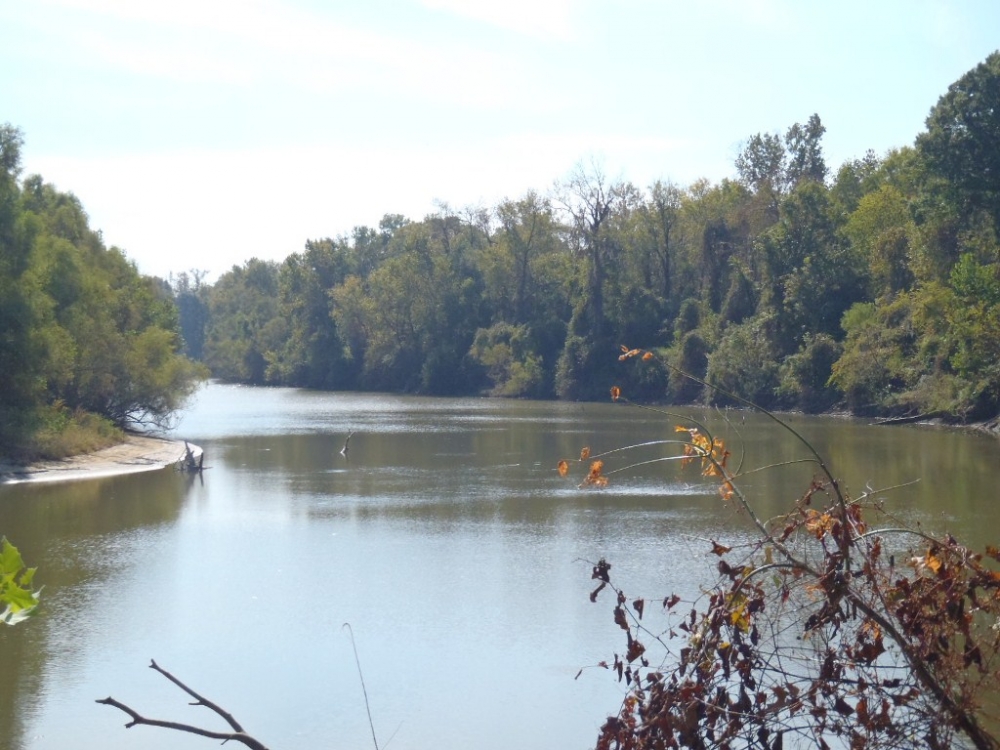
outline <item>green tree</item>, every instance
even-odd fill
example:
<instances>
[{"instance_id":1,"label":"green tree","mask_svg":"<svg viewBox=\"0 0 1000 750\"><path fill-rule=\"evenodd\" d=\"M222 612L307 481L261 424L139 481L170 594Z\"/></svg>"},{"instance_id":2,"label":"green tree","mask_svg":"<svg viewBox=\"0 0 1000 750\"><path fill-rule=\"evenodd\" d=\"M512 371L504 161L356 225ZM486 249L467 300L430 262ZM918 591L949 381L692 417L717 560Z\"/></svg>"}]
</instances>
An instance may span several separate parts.
<instances>
[{"instance_id":1,"label":"green tree","mask_svg":"<svg viewBox=\"0 0 1000 750\"><path fill-rule=\"evenodd\" d=\"M203 282L207 272L195 269L188 272L181 272L175 277L171 276L169 283L178 312L178 321L184 345L184 353L193 359L199 361L203 359L205 337L209 319L207 298L208 288Z\"/></svg>"},{"instance_id":2,"label":"green tree","mask_svg":"<svg viewBox=\"0 0 1000 750\"><path fill-rule=\"evenodd\" d=\"M680 188L669 182L656 181L650 188L648 197L639 205L639 214L642 227L645 233L648 256L652 262L643 267L643 281L645 286L655 291L668 305L668 315L671 307L675 312L678 305L671 305L674 295L674 269L680 230L680 213L684 195Z\"/></svg>"},{"instance_id":3,"label":"green tree","mask_svg":"<svg viewBox=\"0 0 1000 750\"><path fill-rule=\"evenodd\" d=\"M553 251L555 245L555 223L550 201L530 190L520 201L503 200L495 209L499 227L495 240L486 252L489 256L489 267L494 269L487 280L487 290L499 292L491 295L495 310L502 319L518 324L532 321L539 303L537 281L537 258Z\"/></svg>"},{"instance_id":4,"label":"green tree","mask_svg":"<svg viewBox=\"0 0 1000 750\"><path fill-rule=\"evenodd\" d=\"M817 114L812 114L805 125L796 123L789 127L785 136L785 144L787 151L787 162L785 170L785 182L793 189L804 181L825 182L827 169L822 153L821 139L826 130Z\"/></svg>"},{"instance_id":5,"label":"green tree","mask_svg":"<svg viewBox=\"0 0 1000 750\"><path fill-rule=\"evenodd\" d=\"M856 303L844 314L842 326L846 334L843 353L832 366L830 382L845 395L847 405L854 414L869 415L894 409L894 395L902 391L910 384L908 363L916 347L916 338L912 321L912 306L910 298L902 296L888 305L879 307L869 302Z\"/></svg>"},{"instance_id":6,"label":"green tree","mask_svg":"<svg viewBox=\"0 0 1000 750\"><path fill-rule=\"evenodd\" d=\"M205 362L215 376L222 379L255 384L268 383L268 366L275 356L274 351L286 340L281 329L285 322L279 315L278 302L278 267L275 263L254 258L222 275L214 285L209 296L209 314L210 320L205 343Z\"/></svg>"},{"instance_id":7,"label":"green tree","mask_svg":"<svg viewBox=\"0 0 1000 750\"><path fill-rule=\"evenodd\" d=\"M830 384L833 365L841 356L843 347L830 335L821 333L816 335L807 335L799 351L785 359L780 368L778 395L790 400L791 405L808 413L818 413L833 407L841 397L841 393Z\"/></svg>"},{"instance_id":8,"label":"green tree","mask_svg":"<svg viewBox=\"0 0 1000 750\"><path fill-rule=\"evenodd\" d=\"M774 343L782 357L797 351L805 335L824 333L836 337L840 332L839 323L844 312L852 303L865 299L866 279L850 246L841 239L831 210L827 187L813 181L806 181L794 190L782 203L780 221L762 238L761 247L764 251L768 271L767 298L764 304L777 314Z\"/></svg>"},{"instance_id":9,"label":"green tree","mask_svg":"<svg viewBox=\"0 0 1000 750\"><path fill-rule=\"evenodd\" d=\"M35 334L38 314L38 298L26 279L34 237L40 229L37 221L25 215L20 206L20 192L17 180L20 170L20 151L24 141L21 132L8 123L0 126L0 361L4 362L0 370L0 450L5 444L16 443L27 428L28 410L25 405L34 403L40 396L41 355L39 339Z\"/></svg>"},{"instance_id":10,"label":"green tree","mask_svg":"<svg viewBox=\"0 0 1000 750\"><path fill-rule=\"evenodd\" d=\"M882 161L870 148L862 158L849 160L844 163L838 171L831 188L831 201L841 222L856 209L862 197L878 187L880 181L878 175Z\"/></svg>"},{"instance_id":11,"label":"green tree","mask_svg":"<svg viewBox=\"0 0 1000 750\"><path fill-rule=\"evenodd\" d=\"M556 389L560 397L574 400L594 398L605 389L600 383L610 380L609 356L620 347L604 304L610 277L616 274L622 254L621 235L618 230L638 201L638 193L630 183L608 180L600 168L593 164L589 169L580 165L559 188L559 201L569 220L570 244L577 261L581 280L581 292L575 303L564 347L557 366Z\"/></svg>"},{"instance_id":12,"label":"green tree","mask_svg":"<svg viewBox=\"0 0 1000 750\"><path fill-rule=\"evenodd\" d=\"M365 279L353 274L332 289L333 317L348 346L349 357L362 364L359 383L363 388L430 393L458 393L476 389L480 382L466 357L481 319L482 284L475 267L481 251L476 231L454 217L438 217L428 221L403 225L394 233L387 257Z\"/></svg>"},{"instance_id":13,"label":"green tree","mask_svg":"<svg viewBox=\"0 0 1000 750\"><path fill-rule=\"evenodd\" d=\"M914 275L910 267L911 249L917 229L910 213L906 197L894 186L886 184L862 197L843 228L843 232L860 258L866 259L871 281L871 292L874 297L898 292L910 287L914 281Z\"/></svg>"},{"instance_id":14,"label":"green tree","mask_svg":"<svg viewBox=\"0 0 1000 750\"><path fill-rule=\"evenodd\" d=\"M951 189L972 208L982 209L992 217L994 229L1000 239L1000 149L997 145L1000 141L1000 51L993 53L953 84L932 109L926 121L927 131L917 137L916 145L932 172L944 178Z\"/></svg>"},{"instance_id":15,"label":"green tree","mask_svg":"<svg viewBox=\"0 0 1000 750\"><path fill-rule=\"evenodd\" d=\"M106 248L99 233L91 230L81 202L71 194L61 192L38 176L30 176L18 186L20 132L4 125L0 132L0 250L0 349L4 359L0 383L0 447L7 451L24 450L50 415L78 409L100 415L123 427L144 423L164 424L201 377L200 370L180 354L177 313L168 291L155 279L141 276L119 248Z\"/></svg>"},{"instance_id":16,"label":"green tree","mask_svg":"<svg viewBox=\"0 0 1000 750\"><path fill-rule=\"evenodd\" d=\"M779 384L779 358L773 344L773 317L764 315L752 318L744 323L727 328L717 346L708 356L707 369L705 379L712 387L762 405L772 405L775 401L775 394ZM729 396L714 391L711 396L717 403L732 403Z\"/></svg>"},{"instance_id":17,"label":"green tree","mask_svg":"<svg viewBox=\"0 0 1000 750\"><path fill-rule=\"evenodd\" d=\"M765 192L775 197L782 192L784 186L786 154L783 143L776 134L758 133L750 137L742 148L735 161L736 168L742 182L756 193Z\"/></svg>"},{"instance_id":18,"label":"green tree","mask_svg":"<svg viewBox=\"0 0 1000 750\"><path fill-rule=\"evenodd\" d=\"M339 389L352 387L359 367L347 357L333 314L332 289L346 278L349 268L348 252L343 243L327 239L307 242L304 251L287 257L279 270L279 313L288 326L288 336L284 343L277 347L269 363L268 379L288 385L325 389Z\"/></svg>"},{"instance_id":19,"label":"green tree","mask_svg":"<svg viewBox=\"0 0 1000 750\"><path fill-rule=\"evenodd\" d=\"M507 397L537 397L542 395L545 381L542 358L533 351L527 326L515 326L505 323L498 323L488 328L477 331L471 350L471 356L486 369L493 385L491 395Z\"/></svg>"},{"instance_id":20,"label":"green tree","mask_svg":"<svg viewBox=\"0 0 1000 750\"><path fill-rule=\"evenodd\" d=\"M994 263L986 265L978 263L971 254L964 254L954 268L951 275L951 285L954 301L949 307L948 321L950 325L949 338L955 348L949 361L962 386L961 401L969 411L969 417L983 419L988 418L1000 412L1000 264Z\"/></svg>"}]
</instances>

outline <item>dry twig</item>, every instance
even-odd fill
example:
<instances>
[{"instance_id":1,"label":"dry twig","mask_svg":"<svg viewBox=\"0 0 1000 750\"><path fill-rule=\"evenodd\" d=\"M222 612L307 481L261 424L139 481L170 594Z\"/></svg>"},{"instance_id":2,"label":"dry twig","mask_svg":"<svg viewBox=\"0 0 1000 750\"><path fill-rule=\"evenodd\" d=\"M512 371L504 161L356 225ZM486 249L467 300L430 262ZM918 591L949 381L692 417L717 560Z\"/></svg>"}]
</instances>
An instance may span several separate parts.
<instances>
[{"instance_id":1,"label":"dry twig","mask_svg":"<svg viewBox=\"0 0 1000 750\"><path fill-rule=\"evenodd\" d=\"M153 726L181 731L227 742L236 741L253 750L269 750L264 744L246 732L233 716L215 703L205 698L151 660L150 667L161 674L195 699L190 705L207 707L224 719L231 728L232 732L219 732L184 723L146 718L129 706L109 697L97 700L98 703L115 707L129 715L131 719L125 726L129 728L139 725Z\"/></svg>"}]
</instances>

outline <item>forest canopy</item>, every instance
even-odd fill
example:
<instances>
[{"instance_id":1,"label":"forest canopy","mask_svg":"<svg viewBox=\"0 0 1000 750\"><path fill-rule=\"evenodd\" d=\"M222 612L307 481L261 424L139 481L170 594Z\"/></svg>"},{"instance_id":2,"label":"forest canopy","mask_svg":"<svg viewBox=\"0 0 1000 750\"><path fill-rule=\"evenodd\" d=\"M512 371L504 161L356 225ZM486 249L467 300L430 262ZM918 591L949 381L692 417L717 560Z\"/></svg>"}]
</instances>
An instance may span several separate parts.
<instances>
[{"instance_id":1,"label":"forest canopy","mask_svg":"<svg viewBox=\"0 0 1000 750\"><path fill-rule=\"evenodd\" d=\"M879 155L870 151L831 170L822 153L823 124L817 113L779 133L750 134L734 162L736 176L713 184L703 179L685 187L661 180L644 188L608 177L597 164L583 164L545 194L532 190L488 208L454 209L445 204L418 222L388 213L377 227L359 227L347 236L311 240L280 264L252 258L209 285L181 273L174 286L188 348L220 378L249 383L444 394L483 393L513 397L603 398L609 383L618 382L635 396L663 401L717 401L715 393L672 373L664 392L662 375L615 367L620 345L654 347L667 363L766 407L820 411L838 407L860 414L937 415L963 420L991 418L1000 412L1000 54L996 52L950 87L931 111L916 143Z\"/></svg>"},{"instance_id":2,"label":"forest canopy","mask_svg":"<svg viewBox=\"0 0 1000 750\"><path fill-rule=\"evenodd\" d=\"M153 278L142 276L119 248L104 246L100 233L90 229L81 201L32 175L19 182L22 135L14 126L0 125L0 385L0 456L16 458L59 455L58 436L74 431L87 434L83 441L64 446L70 452L94 447L92 440L114 440L114 430L164 424L202 377L204 369L181 354L178 311L169 288Z\"/></svg>"}]
</instances>

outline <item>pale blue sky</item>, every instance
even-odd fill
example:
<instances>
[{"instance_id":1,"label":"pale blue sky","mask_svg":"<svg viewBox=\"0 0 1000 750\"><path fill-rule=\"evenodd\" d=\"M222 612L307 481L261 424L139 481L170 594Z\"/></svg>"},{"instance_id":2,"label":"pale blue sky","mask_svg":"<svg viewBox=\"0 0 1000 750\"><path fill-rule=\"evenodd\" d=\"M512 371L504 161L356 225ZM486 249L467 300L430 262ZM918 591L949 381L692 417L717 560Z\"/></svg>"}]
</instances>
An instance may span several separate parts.
<instances>
[{"instance_id":1,"label":"pale blue sky","mask_svg":"<svg viewBox=\"0 0 1000 750\"><path fill-rule=\"evenodd\" d=\"M254 256L278 260L301 249L306 239L338 235L394 212L419 220L442 200L457 209L548 189L581 161L598 160L607 174L645 186L657 178L680 183L728 177L741 142L755 132L780 132L818 112L828 130L823 145L831 169L851 158L912 144L932 106L952 82L1000 46L1000 3L995 0L820 1L801 0L597 1L589 0L368 0L364 3L309 0L36 0L6 3L0 14L0 118L25 132L24 169L78 196L107 243L122 247L142 272L161 276L195 267L216 275Z\"/></svg>"}]
</instances>

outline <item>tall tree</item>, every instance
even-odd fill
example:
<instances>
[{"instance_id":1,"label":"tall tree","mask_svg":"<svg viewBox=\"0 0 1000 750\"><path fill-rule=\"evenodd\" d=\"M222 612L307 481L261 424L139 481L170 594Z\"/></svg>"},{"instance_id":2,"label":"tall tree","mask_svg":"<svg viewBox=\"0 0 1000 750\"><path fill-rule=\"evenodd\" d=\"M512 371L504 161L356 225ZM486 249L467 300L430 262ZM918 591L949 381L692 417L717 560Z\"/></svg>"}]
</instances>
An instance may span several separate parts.
<instances>
[{"instance_id":1,"label":"tall tree","mask_svg":"<svg viewBox=\"0 0 1000 750\"><path fill-rule=\"evenodd\" d=\"M674 279L674 260L679 242L679 216L684 192L671 182L663 182L658 180L651 186L648 198L639 206L643 225L649 237L649 247L657 262L656 275L650 274L647 285L656 289L664 300L672 300ZM672 309L676 310L680 306L671 304Z\"/></svg>"},{"instance_id":2,"label":"tall tree","mask_svg":"<svg viewBox=\"0 0 1000 750\"><path fill-rule=\"evenodd\" d=\"M208 305L206 300L207 288L203 282L208 272L192 268L191 272L180 272L176 277L171 276L169 280L175 303L178 309L180 330L184 345L185 354L195 360L202 360L206 328L208 324Z\"/></svg>"},{"instance_id":3,"label":"tall tree","mask_svg":"<svg viewBox=\"0 0 1000 750\"><path fill-rule=\"evenodd\" d=\"M21 149L23 142L21 131L9 124L2 124L0 128L0 360L3 364L0 368L0 444L15 439L24 426L22 420L25 411L20 407L36 399L40 362L33 330L36 314L32 291L25 282L25 274L28 269L33 236L38 230L37 222L26 222L20 208L20 192L17 181L21 168Z\"/></svg>"},{"instance_id":4,"label":"tall tree","mask_svg":"<svg viewBox=\"0 0 1000 750\"><path fill-rule=\"evenodd\" d=\"M812 114L805 125L796 123L789 127L785 136L785 144L788 154L785 179L786 183L792 188L807 180L823 183L826 179L827 169L822 153L821 140L826 130L817 114Z\"/></svg>"},{"instance_id":5,"label":"tall tree","mask_svg":"<svg viewBox=\"0 0 1000 750\"><path fill-rule=\"evenodd\" d=\"M963 200L972 207L985 210L992 217L995 231L1000 238L1000 123L1000 50L990 55L981 63L953 83L932 109L926 121L927 131L917 138L916 146L933 172L944 178Z\"/></svg>"},{"instance_id":6,"label":"tall tree","mask_svg":"<svg viewBox=\"0 0 1000 750\"><path fill-rule=\"evenodd\" d=\"M5 124L0 131L0 291L0 444L16 446L30 441L43 415L78 409L98 414L124 427L150 423L164 425L196 383L201 372L180 353L177 312L169 293L156 279L142 276L119 248L106 248L99 233L90 229L81 202L71 194L61 192L37 176L30 176L18 187L20 132Z\"/></svg>"},{"instance_id":7,"label":"tall tree","mask_svg":"<svg viewBox=\"0 0 1000 750\"><path fill-rule=\"evenodd\" d=\"M519 201L504 200L495 208L499 229L492 250L501 257L505 256L510 260L502 264L510 266L511 283L508 293L510 300L509 321L520 324L530 321L536 301L535 274L534 261L541 255L552 250L555 240L555 224L550 201L533 191L529 192ZM497 303L502 306L505 302L498 298Z\"/></svg>"},{"instance_id":8,"label":"tall tree","mask_svg":"<svg viewBox=\"0 0 1000 750\"><path fill-rule=\"evenodd\" d=\"M619 236L614 230L617 219L620 223L638 202L638 192L630 183L609 180L600 167L593 163L588 167L578 166L558 189L558 200L569 220L570 244L578 260L584 290L576 304L562 355L558 366L557 389L561 397L575 399L595 397L604 387L596 385L607 371L607 361L617 347L605 308L605 294L609 274L615 271L622 247Z\"/></svg>"},{"instance_id":9,"label":"tall tree","mask_svg":"<svg viewBox=\"0 0 1000 750\"><path fill-rule=\"evenodd\" d=\"M341 389L353 385L357 367L345 358L345 348L334 320L331 290L346 278L349 268L349 249L344 242L326 239L307 242L304 251L288 256L280 268L278 281L279 295L278 311L288 324L288 336L273 354L271 377L277 382L289 385L328 389Z\"/></svg>"},{"instance_id":10,"label":"tall tree","mask_svg":"<svg viewBox=\"0 0 1000 750\"><path fill-rule=\"evenodd\" d=\"M736 159L735 166L742 182L755 192L765 191L777 194L783 190L786 155L784 145L778 136L766 133L758 133L751 136L741 150Z\"/></svg>"},{"instance_id":11,"label":"tall tree","mask_svg":"<svg viewBox=\"0 0 1000 750\"><path fill-rule=\"evenodd\" d=\"M278 264L253 258L240 266L235 266L214 284L209 300L210 321L205 340L205 361L215 376L223 379L258 384L269 383L268 365L274 358L275 349L288 339L287 321L278 314Z\"/></svg>"}]
</instances>

